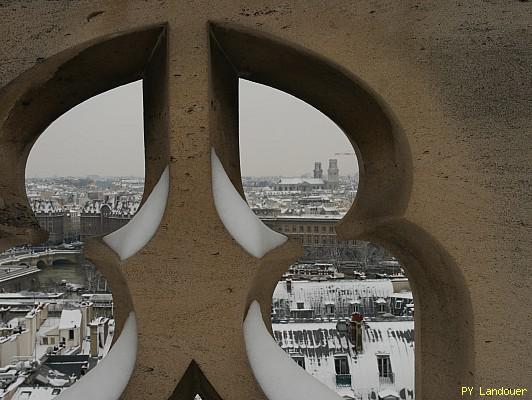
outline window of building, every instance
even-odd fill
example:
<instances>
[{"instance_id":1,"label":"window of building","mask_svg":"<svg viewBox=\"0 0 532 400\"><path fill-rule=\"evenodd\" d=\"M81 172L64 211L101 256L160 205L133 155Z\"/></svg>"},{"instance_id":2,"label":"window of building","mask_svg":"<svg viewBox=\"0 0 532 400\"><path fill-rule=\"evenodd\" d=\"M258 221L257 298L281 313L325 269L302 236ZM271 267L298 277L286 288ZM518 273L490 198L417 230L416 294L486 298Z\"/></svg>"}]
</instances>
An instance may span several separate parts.
<instances>
[{"instance_id":1,"label":"window of building","mask_svg":"<svg viewBox=\"0 0 532 400\"><path fill-rule=\"evenodd\" d=\"M391 362L390 359L389 355L378 355L377 358L378 367L379 371L379 377L382 377L387 378L392 376Z\"/></svg>"},{"instance_id":2,"label":"window of building","mask_svg":"<svg viewBox=\"0 0 532 400\"><path fill-rule=\"evenodd\" d=\"M304 228L301 224L299 227L299 232L304 232Z\"/></svg>"},{"instance_id":3,"label":"window of building","mask_svg":"<svg viewBox=\"0 0 532 400\"><path fill-rule=\"evenodd\" d=\"M314 232L319 232L319 226L314 226Z\"/></svg>"},{"instance_id":4,"label":"window of building","mask_svg":"<svg viewBox=\"0 0 532 400\"><path fill-rule=\"evenodd\" d=\"M321 229L321 231L325 233L326 231L326 226L322 226Z\"/></svg>"},{"instance_id":5,"label":"window of building","mask_svg":"<svg viewBox=\"0 0 532 400\"><path fill-rule=\"evenodd\" d=\"M337 375L346 375L350 373L349 368L347 356L337 356L339 357L335 357L335 371Z\"/></svg>"},{"instance_id":6,"label":"window of building","mask_svg":"<svg viewBox=\"0 0 532 400\"><path fill-rule=\"evenodd\" d=\"M75 330L71 329L69 331L69 340L73 340L74 338L74 331Z\"/></svg>"}]
</instances>

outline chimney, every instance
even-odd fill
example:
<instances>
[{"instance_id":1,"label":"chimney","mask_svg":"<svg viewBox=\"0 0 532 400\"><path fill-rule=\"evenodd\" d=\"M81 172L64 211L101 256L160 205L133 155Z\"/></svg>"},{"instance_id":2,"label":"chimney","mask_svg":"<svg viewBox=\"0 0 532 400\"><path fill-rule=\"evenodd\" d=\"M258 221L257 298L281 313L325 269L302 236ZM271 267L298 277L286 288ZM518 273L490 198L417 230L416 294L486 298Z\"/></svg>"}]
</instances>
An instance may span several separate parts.
<instances>
[{"instance_id":1,"label":"chimney","mask_svg":"<svg viewBox=\"0 0 532 400\"><path fill-rule=\"evenodd\" d=\"M356 312L352 314L350 324L350 338L354 348L357 353L363 352L362 335L363 318L362 314Z\"/></svg>"},{"instance_id":2,"label":"chimney","mask_svg":"<svg viewBox=\"0 0 532 400\"><path fill-rule=\"evenodd\" d=\"M91 323L90 326L90 356L93 357L98 357L99 348L98 345L98 324L96 323Z\"/></svg>"}]
</instances>

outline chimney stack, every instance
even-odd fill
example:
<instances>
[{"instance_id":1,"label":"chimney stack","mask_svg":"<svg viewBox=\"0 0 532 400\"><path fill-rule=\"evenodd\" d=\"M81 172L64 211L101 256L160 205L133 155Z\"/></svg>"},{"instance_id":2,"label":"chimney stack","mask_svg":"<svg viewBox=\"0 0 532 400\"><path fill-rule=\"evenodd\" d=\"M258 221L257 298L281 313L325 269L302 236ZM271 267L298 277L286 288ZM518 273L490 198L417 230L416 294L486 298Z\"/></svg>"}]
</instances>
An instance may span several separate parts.
<instances>
[{"instance_id":1,"label":"chimney stack","mask_svg":"<svg viewBox=\"0 0 532 400\"><path fill-rule=\"evenodd\" d=\"M286 288L288 294L289 292L289 295L292 291L292 281L291 279L287 279L286 282Z\"/></svg>"},{"instance_id":2,"label":"chimney stack","mask_svg":"<svg viewBox=\"0 0 532 400\"><path fill-rule=\"evenodd\" d=\"M93 357L98 357L99 350L98 341L98 324L96 323L91 323L90 326L90 356Z\"/></svg>"},{"instance_id":3,"label":"chimney stack","mask_svg":"<svg viewBox=\"0 0 532 400\"><path fill-rule=\"evenodd\" d=\"M356 312L352 314L350 324L350 338L356 352L359 353L363 351L362 334L363 317L361 313Z\"/></svg>"}]
</instances>

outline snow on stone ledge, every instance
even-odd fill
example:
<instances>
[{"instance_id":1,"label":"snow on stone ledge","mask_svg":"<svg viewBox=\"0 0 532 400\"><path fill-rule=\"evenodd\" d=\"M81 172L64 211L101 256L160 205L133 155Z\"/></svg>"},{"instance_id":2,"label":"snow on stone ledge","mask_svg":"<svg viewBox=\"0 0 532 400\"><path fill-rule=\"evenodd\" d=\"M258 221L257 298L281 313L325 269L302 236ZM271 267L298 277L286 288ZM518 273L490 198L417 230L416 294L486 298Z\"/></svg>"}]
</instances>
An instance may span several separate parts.
<instances>
[{"instance_id":1,"label":"snow on stone ledge","mask_svg":"<svg viewBox=\"0 0 532 400\"><path fill-rule=\"evenodd\" d=\"M338 394L314 378L292 360L275 342L269 333L263 321L259 304L255 300L250 307L244 323L244 336L248 358L256 379L265 394L269 400L343 400Z\"/></svg>"},{"instance_id":2,"label":"snow on stone ledge","mask_svg":"<svg viewBox=\"0 0 532 400\"><path fill-rule=\"evenodd\" d=\"M64 391L54 400L118 400L128 383L134 368L136 358L137 346L137 328L135 315L132 311L127 319L121 334L107 355L86 375L78 382Z\"/></svg>"},{"instance_id":3,"label":"snow on stone ledge","mask_svg":"<svg viewBox=\"0 0 532 400\"><path fill-rule=\"evenodd\" d=\"M287 241L287 237L274 231L268 227L255 215L246 202L240 195L231 182L213 148L211 153L212 173L212 184L215 207L226 229L239 244L250 254L255 257L260 258L264 256L269 251L281 245Z\"/></svg>"},{"instance_id":4,"label":"snow on stone ledge","mask_svg":"<svg viewBox=\"0 0 532 400\"><path fill-rule=\"evenodd\" d=\"M165 168L158 182L144 204L127 224L121 228L105 236L102 240L117 253L122 261L127 259L143 248L151 239L157 230L162 219L166 206L169 188L169 167Z\"/></svg>"}]
</instances>

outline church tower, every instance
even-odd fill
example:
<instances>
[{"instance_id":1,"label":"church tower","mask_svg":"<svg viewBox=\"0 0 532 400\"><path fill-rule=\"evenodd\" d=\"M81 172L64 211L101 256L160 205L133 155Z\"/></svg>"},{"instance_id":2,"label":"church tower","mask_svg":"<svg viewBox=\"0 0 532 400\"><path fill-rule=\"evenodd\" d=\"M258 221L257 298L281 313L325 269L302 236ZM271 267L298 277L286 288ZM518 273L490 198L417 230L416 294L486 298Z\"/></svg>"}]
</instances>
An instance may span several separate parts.
<instances>
[{"instance_id":1,"label":"church tower","mask_svg":"<svg viewBox=\"0 0 532 400\"><path fill-rule=\"evenodd\" d=\"M328 188L333 190L338 188L339 186L339 171L337 163L337 159L329 159L328 178Z\"/></svg>"},{"instance_id":2,"label":"church tower","mask_svg":"<svg viewBox=\"0 0 532 400\"><path fill-rule=\"evenodd\" d=\"M322 179L323 175L323 172L321 166L321 162L315 162L314 174L313 177L316 178Z\"/></svg>"}]
</instances>

